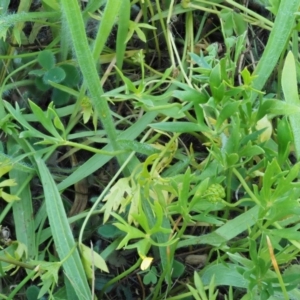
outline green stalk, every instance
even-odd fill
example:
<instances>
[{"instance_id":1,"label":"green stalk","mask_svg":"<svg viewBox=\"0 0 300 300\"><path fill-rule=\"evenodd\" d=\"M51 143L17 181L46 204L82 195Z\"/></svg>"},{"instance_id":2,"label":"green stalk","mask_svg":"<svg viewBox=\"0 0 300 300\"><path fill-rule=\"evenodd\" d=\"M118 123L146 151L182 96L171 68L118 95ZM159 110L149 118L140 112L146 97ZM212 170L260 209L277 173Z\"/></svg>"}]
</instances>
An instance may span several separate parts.
<instances>
[{"instance_id":1,"label":"green stalk","mask_svg":"<svg viewBox=\"0 0 300 300\"><path fill-rule=\"evenodd\" d=\"M259 200L254 194L249 187L240 173L234 168L232 170L236 177L237 177L244 188L253 201L254 201L260 208L261 204Z\"/></svg>"},{"instance_id":2,"label":"green stalk","mask_svg":"<svg viewBox=\"0 0 300 300\"><path fill-rule=\"evenodd\" d=\"M103 299L104 294L106 289L113 284L121 280L125 277L131 273L135 270L138 269L142 261L142 260L140 257L134 265L133 265L128 269L122 273L112 279L105 284L100 293L100 298L98 299Z\"/></svg>"},{"instance_id":3,"label":"green stalk","mask_svg":"<svg viewBox=\"0 0 300 300\"><path fill-rule=\"evenodd\" d=\"M10 294L7 299L11 300L16 299L15 297L18 292L24 287L27 282L33 278L36 273L36 271L34 270L32 271L17 285Z\"/></svg>"}]
</instances>

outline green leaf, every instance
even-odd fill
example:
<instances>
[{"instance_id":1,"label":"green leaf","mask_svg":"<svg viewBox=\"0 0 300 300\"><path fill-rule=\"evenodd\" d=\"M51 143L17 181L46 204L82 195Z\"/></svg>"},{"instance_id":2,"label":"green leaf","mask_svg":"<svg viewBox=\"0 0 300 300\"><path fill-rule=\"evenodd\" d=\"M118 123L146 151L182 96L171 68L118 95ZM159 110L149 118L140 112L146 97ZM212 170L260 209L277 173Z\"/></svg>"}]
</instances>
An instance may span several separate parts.
<instances>
[{"instance_id":1,"label":"green leaf","mask_svg":"<svg viewBox=\"0 0 300 300\"><path fill-rule=\"evenodd\" d=\"M26 296L28 300L38 300L38 295L40 290L37 286L33 285L29 286L26 290Z\"/></svg>"},{"instance_id":2,"label":"green leaf","mask_svg":"<svg viewBox=\"0 0 300 300\"><path fill-rule=\"evenodd\" d=\"M49 70L53 68L55 64L55 57L52 51L48 50L45 50L40 52L37 59L39 64L46 70Z\"/></svg>"},{"instance_id":3,"label":"green leaf","mask_svg":"<svg viewBox=\"0 0 300 300\"><path fill-rule=\"evenodd\" d=\"M261 91L263 88L270 75L273 71L284 48L285 49L291 33L294 28L296 15L294 14L297 12L300 5L300 0L281 0L277 15L266 46L262 56L259 61L257 65L253 74L254 76L258 76L253 80L252 88L256 90ZM257 93L253 93L251 99L252 101L256 100Z\"/></svg>"},{"instance_id":4,"label":"green leaf","mask_svg":"<svg viewBox=\"0 0 300 300\"><path fill-rule=\"evenodd\" d=\"M1 198L7 202L10 203L16 201L21 199L17 196L9 194L3 191L3 189L0 189L0 198Z\"/></svg>"},{"instance_id":5,"label":"green leaf","mask_svg":"<svg viewBox=\"0 0 300 300\"><path fill-rule=\"evenodd\" d=\"M158 153L162 150L155 148L155 146L153 145L142 143L136 141L128 140L118 140L119 146L120 144L121 149L135 151L142 154L149 155L149 156L153 154Z\"/></svg>"},{"instance_id":6,"label":"green leaf","mask_svg":"<svg viewBox=\"0 0 300 300\"><path fill-rule=\"evenodd\" d=\"M272 200L271 199L272 187L274 183L276 180L276 175L280 174L281 172L281 170L276 159L273 159L271 163L268 163L263 179L263 185L261 190L262 200L264 200L264 202Z\"/></svg>"},{"instance_id":7,"label":"green leaf","mask_svg":"<svg viewBox=\"0 0 300 300\"><path fill-rule=\"evenodd\" d=\"M52 81L56 83L60 83L61 82L65 79L66 75L65 71L62 68L58 67L54 67L49 70L44 74L43 79L44 83L46 84L49 82L47 81Z\"/></svg>"},{"instance_id":8,"label":"green leaf","mask_svg":"<svg viewBox=\"0 0 300 300\"><path fill-rule=\"evenodd\" d=\"M287 56L285 62L282 73L282 87L286 102L293 105L297 106L297 108L300 108L300 103L298 95L298 85L297 81L295 61L292 52L290 51ZM291 127L293 133L295 150L297 159L300 160L300 113L289 116Z\"/></svg>"},{"instance_id":9,"label":"green leaf","mask_svg":"<svg viewBox=\"0 0 300 300\"><path fill-rule=\"evenodd\" d=\"M62 200L58 191L57 186L43 160L36 156L34 158L38 168L40 178L44 191L47 214L49 221L52 234L57 252L61 260L67 259L63 262L63 267L66 275L69 279L80 299L91 300L91 293L80 257L68 222Z\"/></svg>"},{"instance_id":10,"label":"green leaf","mask_svg":"<svg viewBox=\"0 0 300 300\"><path fill-rule=\"evenodd\" d=\"M280 237L284 239L293 240L299 240L299 232L300 224L298 224L290 228L276 229L274 229L270 230L270 234Z\"/></svg>"},{"instance_id":11,"label":"green leaf","mask_svg":"<svg viewBox=\"0 0 300 300\"><path fill-rule=\"evenodd\" d=\"M182 263L176 260L174 260L173 263L173 268L172 266L173 271L172 274L172 278L178 278L182 276L185 270L185 265Z\"/></svg>"},{"instance_id":12,"label":"green leaf","mask_svg":"<svg viewBox=\"0 0 300 300\"><path fill-rule=\"evenodd\" d=\"M29 100L29 104L32 111L36 117L37 119L43 126L52 136L57 138L60 139L61 137L60 135L55 128L52 122L51 116L52 118L52 113L51 111L51 115L49 109L46 114L40 107L33 102ZM30 130L32 128L28 128L30 132Z\"/></svg>"},{"instance_id":13,"label":"green leaf","mask_svg":"<svg viewBox=\"0 0 300 300\"><path fill-rule=\"evenodd\" d=\"M41 91L45 92L46 91L50 89L52 87L48 84L44 83L43 78L41 77L36 77L34 82L35 82L36 87Z\"/></svg>"},{"instance_id":14,"label":"green leaf","mask_svg":"<svg viewBox=\"0 0 300 300\"><path fill-rule=\"evenodd\" d=\"M209 284L213 276L215 276L215 283L216 285L227 286L231 286L241 288L247 288L248 284L248 281L242 276L238 270L238 266L235 264L227 263L226 265L222 264L210 265L203 271L202 280L204 285Z\"/></svg>"},{"instance_id":15,"label":"green leaf","mask_svg":"<svg viewBox=\"0 0 300 300\"><path fill-rule=\"evenodd\" d=\"M222 22L222 28L223 34L225 37L229 37L233 35L233 29L234 27L232 15L232 11L227 8L221 10L220 14Z\"/></svg>"},{"instance_id":16,"label":"green leaf","mask_svg":"<svg viewBox=\"0 0 300 300\"><path fill-rule=\"evenodd\" d=\"M259 108L257 116L257 120L263 118L266 114L277 115L281 115L292 116L300 113L300 109L299 105L294 104L285 102L280 100L271 99L268 99L264 100Z\"/></svg>"},{"instance_id":17,"label":"green leaf","mask_svg":"<svg viewBox=\"0 0 300 300\"><path fill-rule=\"evenodd\" d=\"M146 43L146 37L142 30L137 26L135 29L136 32L139 38L139 39L145 43Z\"/></svg>"},{"instance_id":18,"label":"green leaf","mask_svg":"<svg viewBox=\"0 0 300 300\"><path fill-rule=\"evenodd\" d=\"M238 109L240 105L240 103L238 102L229 102L225 104L225 105L221 111L219 116L218 116L216 124L216 128L219 129L226 119L227 119L235 113Z\"/></svg>"},{"instance_id":19,"label":"green leaf","mask_svg":"<svg viewBox=\"0 0 300 300\"><path fill-rule=\"evenodd\" d=\"M200 237L196 237L185 240L179 241L177 248L185 247L191 245L201 244L220 245L233 238L240 234L256 223L258 219L259 208L260 207L256 206L241 214L237 217L229 221L222 226L218 228L215 232L204 235Z\"/></svg>"},{"instance_id":20,"label":"green leaf","mask_svg":"<svg viewBox=\"0 0 300 300\"><path fill-rule=\"evenodd\" d=\"M284 164L284 163L288 157L290 152L290 147L293 140L293 137L292 132L290 126L286 117L284 117L280 120L278 120L277 125L277 129L278 149L278 157L279 163L280 165Z\"/></svg>"},{"instance_id":21,"label":"green leaf","mask_svg":"<svg viewBox=\"0 0 300 300\"><path fill-rule=\"evenodd\" d=\"M39 70L32 70L28 72L29 75L33 75L38 77L42 77L45 73L46 71L42 69L37 69Z\"/></svg>"},{"instance_id":22,"label":"green leaf","mask_svg":"<svg viewBox=\"0 0 300 300\"><path fill-rule=\"evenodd\" d=\"M152 124L148 125L151 127L158 130L174 132L178 133L195 132L206 132L210 131L209 127L202 125L189 122L159 122L161 123Z\"/></svg>"},{"instance_id":23,"label":"green leaf","mask_svg":"<svg viewBox=\"0 0 300 300\"><path fill-rule=\"evenodd\" d=\"M209 300L206 295L205 289L202 281L198 273L195 270L194 275L194 280L195 286L198 292L201 297L202 300Z\"/></svg>"},{"instance_id":24,"label":"green leaf","mask_svg":"<svg viewBox=\"0 0 300 300\"><path fill-rule=\"evenodd\" d=\"M115 239L123 235L123 232L120 230L115 226L111 224L104 224L98 228L97 232L102 236L107 239Z\"/></svg>"},{"instance_id":25,"label":"green leaf","mask_svg":"<svg viewBox=\"0 0 300 300\"><path fill-rule=\"evenodd\" d=\"M224 83L222 84L221 70L221 66L222 65L218 64L212 69L210 76L209 77L209 83L211 90L213 98L214 96L215 101L219 102L222 100L225 93L225 87Z\"/></svg>"},{"instance_id":26,"label":"green leaf","mask_svg":"<svg viewBox=\"0 0 300 300\"><path fill-rule=\"evenodd\" d=\"M27 247L28 254L28 258L32 258L37 256L37 252L35 228L35 222L32 218L33 214L34 216L33 201L31 191L31 186L32 178L35 173L36 172L20 170L15 165L10 171L9 176L17 181L18 185L10 187L10 194L17 194L23 200L15 202L12 209L13 209L14 222L15 226L16 239ZM21 148L21 146L16 146L16 142L14 138L10 137L7 142L8 155L14 155L16 150ZM22 189L20 188L22 185ZM1 170L1 164L0 167Z\"/></svg>"},{"instance_id":27,"label":"green leaf","mask_svg":"<svg viewBox=\"0 0 300 300\"><path fill-rule=\"evenodd\" d=\"M119 16L118 27L116 45L116 56L117 62L116 64L119 70L122 70L123 63L125 55L126 47L126 37L128 32L130 19L130 8L131 10L130 0L123 0L122 2L121 9L122 13Z\"/></svg>"},{"instance_id":28,"label":"green leaf","mask_svg":"<svg viewBox=\"0 0 300 300\"><path fill-rule=\"evenodd\" d=\"M245 20L243 15L239 13L238 13L233 10L232 13L233 26L235 33L239 36L245 33L247 29L247 22Z\"/></svg>"},{"instance_id":29,"label":"green leaf","mask_svg":"<svg viewBox=\"0 0 300 300\"><path fill-rule=\"evenodd\" d=\"M61 67L59 68L63 69L66 75L62 83L70 87L76 87L80 80L80 75L78 70L75 66L68 64L64 64L59 66Z\"/></svg>"},{"instance_id":30,"label":"green leaf","mask_svg":"<svg viewBox=\"0 0 300 300\"><path fill-rule=\"evenodd\" d=\"M96 252L92 249L83 244L80 244L79 247L80 247L80 251L84 267L88 278L91 279L94 277L93 269L92 266L96 266L98 268L102 271L107 272L109 272L108 268L104 259Z\"/></svg>"},{"instance_id":31,"label":"green leaf","mask_svg":"<svg viewBox=\"0 0 300 300\"><path fill-rule=\"evenodd\" d=\"M143 278L143 283L146 285L152 284L156 284L157 282L157 272L155 267L151 267L151 268Z\"/></svg>"},{"instance_id":32,"label":"green leaf","mask_svg":"<svg viewBox=\"0 0 300 300\"><path fill-rule=\"evenodd\" d=\"M143 238L145 237L145 233L138 229L130 225L122 218L117 214L112 212L111 215L115 217L119 222L120 223L113 223L117 228L126 233L126 235L122 240L119 245L117 249L120 249L127 246L128 242L133 239Z\"/></svg>"},{"instance_id":33,"label":"green leaf","mask_svg":"<svg viewBox=\"0 0 300 300\"><path fill-rule=\"evenodd\" d=\"M118 181L110 190L103 200L103 202L106 202L102 209L104 212L103 222L105 223L108 219L112 211L116 211L120 206L127 202L127 195L131 195L131 188L129 184L129 182L130 178L122 178L118 180Z\"/></svg>"}]
</instances>

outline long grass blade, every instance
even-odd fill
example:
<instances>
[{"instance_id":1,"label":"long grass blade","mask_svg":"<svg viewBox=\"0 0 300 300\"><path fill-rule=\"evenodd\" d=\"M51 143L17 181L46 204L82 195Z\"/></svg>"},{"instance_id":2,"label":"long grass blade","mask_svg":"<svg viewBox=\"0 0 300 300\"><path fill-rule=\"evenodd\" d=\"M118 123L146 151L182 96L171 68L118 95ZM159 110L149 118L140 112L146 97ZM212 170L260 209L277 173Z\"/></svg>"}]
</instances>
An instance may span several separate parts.
<instances>
[{"instance_id":1,"label":"long grass blade","mask_svg":"<svg viewBox=\"0 0 300 300\"><path fill-rule=\"evenodd\" d=\"M118 150L117 135L110 110L106 99L103 96L103 90L99 82L99 77L91 50L87 38L81 11L77 0L66 0L60 2L66 22L68 26L75 54L86 85L90 93L93 104L95 109L98 113L99 117L106 132L109 140L114 150ZM115 15L111 15L110 24L113 24ZM111 3L115 1L107 1ZM100 32L96 35L99 36ZM119 0L114 2L120 2Z\"/></svg>"},{"instance_id":2,"label":"long grass blade","mask_svg":"<svg viewBox=\"0 0 300 300\"><path fill-rule=\"evenodd\" d=\"M38 157L34 157L38 168L40 178L44 191L47 213L56 249L60 259L62 260L68 257L68 259L63 263L63 267L65 274L68 278L76 292L79 299L91 300L91 293L80 257L77 249L74 249L76 245L71 231L60 195L56 185L44 161Z\"/></svg>"},{"instance_id":3,"label":"long grass blade","mask_svg":"<svg viewBox=\"0 0 300 300\"><path fill-rule=\"evenodd\" d=\"M266 83L266 82L273 71L282 52L286 46L289 39L295 23L295 14L298 10L300 4L300 0L282 0L276 17L272 31L271 31L269 39L265 49L253 74L253 75L258 76L253 80L252 87L253 89L261 91ZM257 98L257 93L253 93L251 100L253 101Z\"/></svg>"},{"instance_id":4,"label":"long grass blade","mask_svg":"<svg viewBox=\"0 0 300 300\"><path fill-rule=\"evenodd\" d=\"M285 99L288 104L296 105L300 107L300 103L298 95L298 89L296 69L296 63L292 52L290 51L287 56L283 69L282 76L282 87ZM300 158L300 113L295 113L297 114L290 115L289 118L290 123L293 134L295 151L298 162Z\"/></svg>"}]
</instances>

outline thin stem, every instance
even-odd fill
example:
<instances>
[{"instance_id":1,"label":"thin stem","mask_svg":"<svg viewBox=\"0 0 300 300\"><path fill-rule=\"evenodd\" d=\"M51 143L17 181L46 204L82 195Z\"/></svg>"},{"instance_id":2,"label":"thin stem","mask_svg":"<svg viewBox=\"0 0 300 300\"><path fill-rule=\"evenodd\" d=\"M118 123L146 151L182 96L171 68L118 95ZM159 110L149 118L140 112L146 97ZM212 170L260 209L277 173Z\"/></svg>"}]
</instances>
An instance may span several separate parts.
<instances>
[{"instance_id":1,"label":"thin stem","mask_svg":"<svg viewBox=\"0 0 300 300\"><path fill-rule=\"evenodd\" d=\"M29 280L33 278L36 273L36 271L34 270L32 271L17 285L10 294L7 299L11 300L16 299L14 298L17 293L22 289Z\"/></svg>"},{"instance_id":2,"label":"thin stem","mask_svg":"<svg viewBox=\"0 0 300 300\"><path fill-rule=\"evenodd\" d=\"M257 205L261 206L261 204L258 198L256 197L247 184L244 179L238 171L234 168L232 170L233 172L239 180L242 185L248 194L251 198Z\"/></svg>"},{"instance_id":3,"label":"thin stem","mask_svg":"<svg viewBox=\"0 0 300 300\"><path fill-rule=\"evenodd\" d=\"M80 144L75 142L66 141L62 143L64 146L68 146L73 147L79 149L85 150L90 152L104 155L113 156L118 155L124 153L128 153L128 150L127 150L107 151L95 148L84 144Z\"/></svg>"},{"instance_id":4,"label":"thin stem","mask_svg":"<svg viewBox=\"0 0 300 300\"><path fill-rule=\"evenodd\" d=\"M105 291L108 287L116 282L121 280L125 277L131 273L139 267L142 261L142 260L140 257L137 262L128 269L119 275L115 277L105 284L100 293L99 299L103 299L103 294L104 296Z\"/></svg>"}]
</instances>

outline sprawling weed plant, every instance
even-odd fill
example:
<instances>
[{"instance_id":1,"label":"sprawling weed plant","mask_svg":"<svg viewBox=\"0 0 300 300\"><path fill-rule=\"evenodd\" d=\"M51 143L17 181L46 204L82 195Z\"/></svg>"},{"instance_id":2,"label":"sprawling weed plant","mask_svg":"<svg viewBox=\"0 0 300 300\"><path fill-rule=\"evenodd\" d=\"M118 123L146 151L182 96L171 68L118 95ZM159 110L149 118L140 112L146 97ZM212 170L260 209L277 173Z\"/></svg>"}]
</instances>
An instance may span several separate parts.
<instances>
[{"instance_id":1,"label":"sprawling weed plant","mask_svg":"<svg viewBox=\"0 0 300 300\"><path fill-rule=\"evenodd\" d=\"M299 258L300 185L298 181L300 166L300 109L298 92L299 66L298 30L300 0L235 1L231 0L165 0L39 1L21 0L18 5L2 0L0 4L0 65L0 125L1 129L0 158L0 299L11 299L288 299L300 299Z\"/></svg>"}]
</instances>

